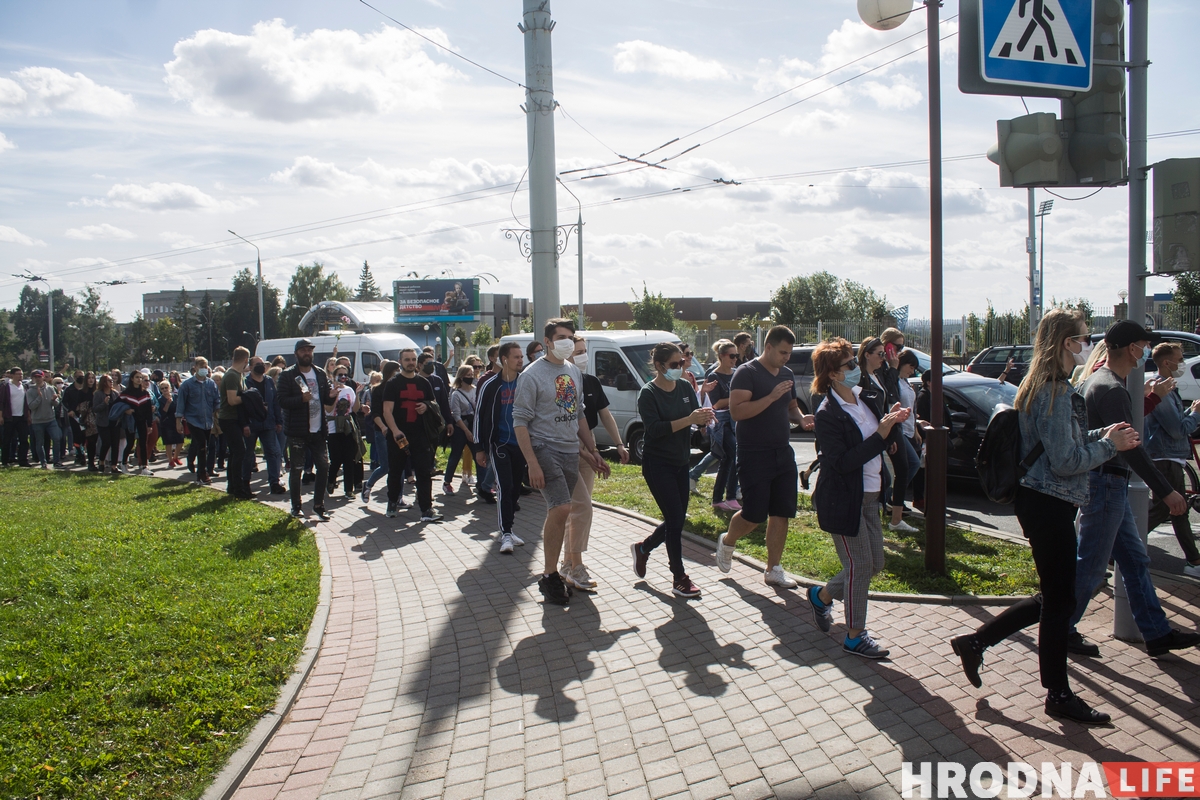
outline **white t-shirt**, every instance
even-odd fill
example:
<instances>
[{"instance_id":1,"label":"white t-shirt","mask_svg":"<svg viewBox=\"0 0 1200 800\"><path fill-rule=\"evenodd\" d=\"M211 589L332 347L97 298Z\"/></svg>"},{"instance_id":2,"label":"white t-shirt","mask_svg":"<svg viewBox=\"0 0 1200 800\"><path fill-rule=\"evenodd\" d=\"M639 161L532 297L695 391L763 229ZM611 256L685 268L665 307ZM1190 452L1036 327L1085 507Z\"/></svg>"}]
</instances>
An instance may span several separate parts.
<instances>
[{"instance_id":1,"label":"white t-shirt","mask_svg":"<svg viewBox=\"0 0 1200 800\"><path fill-rule=\"evenodd\" d=\"M852 390L856 400L854 405L845 404L836 393L831 391L826 400L835 398L856 423L864 440L878 431L879 423L874 414L860 398L861 387L856 386ZM881 491L882 485L881 477L882 463L882 456L878 455L863 465L863 488L865 493L877 492Z\"/></svg>"},{"instance_id":2,"label":"white t-shirt","mask_svg":"<svg viewBox=\"0 0 1200 800\"><path fill-rule=\"evenodd\" d=\"M26 389L22 383L10 380L10 396L12 415L14 417L20 417L24 415L25 409L25 401Z\"/></svg>"},{"instance_id":3,"label":"white t-shirt","mask_svg":"<svg viewBox=\"0 0 1200 800\"><path fill-rule=\"evenodd\" d=\"M344 384L340 384L336 396L333 401L335 413L328 416L327 428L329 433L336 433L336 422L334 418L336 414L337 403L343 399L347 400L352 410L356 398L354 390Z\"/></svg>"},{"instance_id":4,"label":"white t-shirt","mask_svg":"<svg viewBox=\"0 0 1200 800\"><path fill-rule=\"evenodd\" d=\"M300 375L307 383L310 395L309 408L309 433L316 433L320 431L321 409L321 401L318 395L318 384L314 368L307 371L300 371Z\"/></svg>"},{"instance_id":5,"label":"white t-shirt","mask_svg":"<svg viewBox=\"0 0 1200 800\"><path fill-rule=\"evenodd\" d=\"M899 389L900 403L903 408L913 410L915 403L915 392L907 380L901 378L899 381ZM902 424L902 433L906 438L911 439L915 436L916 417L914 412Z\"/></svg>"}]
</instances>

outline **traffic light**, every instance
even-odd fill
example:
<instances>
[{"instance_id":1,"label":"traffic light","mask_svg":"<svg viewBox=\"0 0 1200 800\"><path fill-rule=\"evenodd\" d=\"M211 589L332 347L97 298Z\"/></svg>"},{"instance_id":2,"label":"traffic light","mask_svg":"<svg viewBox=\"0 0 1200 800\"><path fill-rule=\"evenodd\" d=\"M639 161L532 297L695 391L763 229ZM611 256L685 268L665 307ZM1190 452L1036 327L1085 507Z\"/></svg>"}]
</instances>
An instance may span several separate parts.
<instances>
[{"instance_id":1,"label":"traffic light","mask_svg":"<svg viewBox=\"0 0 1200 800\"><path fill-rule=\"evenodd\" d=\"M1096 0L1093 39L1093 68L1091 88L1085 92L1068 93L1061 98L1061 120L1051 113L1039 113L997 122L999 144L989 151L988 158L1000 166L1001 186L1024 187L1044 186L1085 187L1122 184L1128 180L1124 67L1116 65L1124 62L1124 8L1122 0Z\"/></svg>"},{"instance_id":2,"label":"traffic light","mask_svg":"<svg viewBox=\"0 0 1200 800\"><path fill-rule=\"evenodd\" d=\"M1169 159L1153 165L1153 271L1157 274L1169 274L1191 271L1200 271L1200 158Z\"/></svg>"},{"instance_id":3,"label":"traffic light","mask_svg":"<svg viewBox=\"0 0 1200 800\"><path fill-rule=\"evenodd\" d=\"M1097 62L1124 62L1124 4L1119 0L1097 0L1093 46L1093 73L1091 89L1086 92L1078 92L1061 100L1062 118L1060 126L1067 139L1067 157L1060 185L1090 186L1119 184L1127 181L1128 171L1126 135L1125 76L1124 67Z\"/></svg>"},{"instance_id":4,"label":"traffic light","mask_svg":"<svg viewBox=\"0 0 1200 800\"><path fill-rule=\"evenodd\" d=\"M1060 167L1063 149L1055 115L1051 113L1037 113L997 122L998 144L989 150L988 158L1000 166L1000 185L1004 187L1022 187L1060 185Z\"/></svg>"}]
</instances>

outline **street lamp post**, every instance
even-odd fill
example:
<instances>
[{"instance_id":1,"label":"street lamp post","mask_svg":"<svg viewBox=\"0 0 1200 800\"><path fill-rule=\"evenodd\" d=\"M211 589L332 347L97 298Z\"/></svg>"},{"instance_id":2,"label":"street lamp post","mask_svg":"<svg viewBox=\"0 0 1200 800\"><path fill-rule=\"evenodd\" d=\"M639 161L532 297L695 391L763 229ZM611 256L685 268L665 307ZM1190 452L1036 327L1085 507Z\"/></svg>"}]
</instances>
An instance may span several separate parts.
<instances>
[{"instance_id":1,"label":"street lamp post","mask_svg":"<svg viewBox=\"0 0 1200 800\"><path fill-rule=\"evenodd\" d=\"M203 309L197 306L190 304L185 304L185 308L195 309L201 313L205 320L205 324L208 329L210 344L208 355L210 359L215 359L215 355L213 337L213 331L215 315L215 309L228 307L230 303L226 302L218 306L215 301L209 301L207 308Z\"/></svg>"},{"instance_id":2,"label":"street lamp post","mask_svg":"<svg viewBox=\"0 0 1200 800\"><path fill-rule=\"evenodd\" d=\"M1039 256L1039 267L1035 282L1036 292L1036 318L1039 322L1043 314L1044 302L1044 256L1046 244L1044 229L1044 219L1051 213L1054 203L1054 199L1041 202L1035 216L1040 219L1039 243L1040 247ZM1031 330L1031 341L1035 331Z\"/></svg>"},{"instance_id":3,"label":"street lamp post","mask_svg":"<svg viewBox=\"0 0 1200 800\"><path fill-rule=\"evenodd\" d=\"M264 296L261 263L261 254L257 245L231 230L228 230L228 232L255 248L257 256L257 286L259 329L259 339L265 338Z\"/></svg>"},{"instance_id":4,"label":"street lamp post","mask_svg":"<svg viewBox=\"0 0 1200 800\"><path fill-rule=\"evenodd\" d=\"M578 208L578 220L575 226L563 226L569 231L571 227L575 228L577 235L577 264L578 292L577 312L580 329L584 327L585 312L584 307L584 277L583 254L583 234L582 205L579 199L560 178L556 178L561 186L576 200Z\"/></svg>"},{"instance_id":5,"label":"street lamp post","mask_svg":"<svg viewBox=\"0 0 1200 800\"><path fill-rule=\"evenodd\" d=\"M34 282L41 282L45 284L47 289L48 328L49 362L51 373L54 371L54 361L55 357L54 352L54 326L53 303L52 289L47 278L39 275L35 275L29 272L21 274L12 274L15 277Z\"/></svg>"}]
</instances>

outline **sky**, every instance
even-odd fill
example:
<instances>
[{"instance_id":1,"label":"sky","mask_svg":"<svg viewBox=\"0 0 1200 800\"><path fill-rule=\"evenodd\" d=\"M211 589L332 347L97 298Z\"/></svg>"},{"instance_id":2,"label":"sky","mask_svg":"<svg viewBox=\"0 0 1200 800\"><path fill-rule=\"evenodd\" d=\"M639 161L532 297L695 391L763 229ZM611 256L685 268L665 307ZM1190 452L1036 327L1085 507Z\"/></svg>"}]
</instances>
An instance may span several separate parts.
<instances>
[{"instance_id":1,"label":"sky","mask_svg":"<svg viewBox=\"0 0 1200 800\"><path fill-rule=\"evenodd\" d=\"M64 2L0 4L0 256L0 307L14 307L23 282L7 274L32 271L70 294L98 281L129 281L125 286L98 286L120 321L132 320L144 291L227 288L235 271L254 264L254 249L229 237L230 228L260 245L265 279L284 290L296 265L320 260L352 288L366 259L381 286L406 275L485 275L483 290L530 296L530 266L502 229L528 225L523 76L521 3L474 0L372 0L378 11L356 0ZM929 311L928 166L878 167L928 156L927 89L923 10L892 31L877 32L860 23L855 0L764 0L753 5L715 0L664 0L657 2L553 0L557 162L565 184L585 207L585 302L626 301L634 290L761 301L792 276L825 270L870 286L917 319ZM1025 114L1021 98L963 95L957 90L957 0L946 0L942 14L943 143L945 163L945 307L948 317L1021 307L1027 295L1026 191L999 188L998 168L981 156L996 138L995 120ZM1123 186L1072 202L1058 199L1045 227L1046 298L1087 298L1100 310L1115 303L1126 281L1128 191ZM1200 2L1156 0L1151 4L1150 134L1196 128L1195 31L1200 30ZM649 151L682 136L661 154L703 145L657 169L578 180L622 169L569 172ZM1196 154L1200 136L1151 139L1149 161ZM560 263L563 303L577 301L574 241ZM558 188L559 221L572 223L579 212L575 197ZM498 74L486 71L405 30L379 11ZM1030 98L1030 111L1058 111L1058 101ZM912 50L917 52L859 78L834 85ZM1151 278L1149 292L1170 291L1169 278ZM1091 192L1066 188L1058 194L1079 199Z\"/></svg>"}]
</instances>

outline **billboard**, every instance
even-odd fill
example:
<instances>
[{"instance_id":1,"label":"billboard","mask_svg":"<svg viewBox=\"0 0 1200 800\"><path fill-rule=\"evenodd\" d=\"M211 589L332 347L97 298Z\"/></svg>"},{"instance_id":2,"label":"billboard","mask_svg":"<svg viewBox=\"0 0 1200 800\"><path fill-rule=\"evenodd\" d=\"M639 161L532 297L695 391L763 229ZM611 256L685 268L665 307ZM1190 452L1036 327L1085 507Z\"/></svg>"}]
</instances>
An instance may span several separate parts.
<instances>
[{"instance_id":1,"label":"billboard","mask_svg":"<svg viewBox=\"0 0 1200 800\"><path fill-rule=\"evenodd\" d=\"M467 322L477 320L480 313L479 278L448 279L398 280L393 282L394 313L396 323L431 322Z\"/></svg>"}]
</instances>

